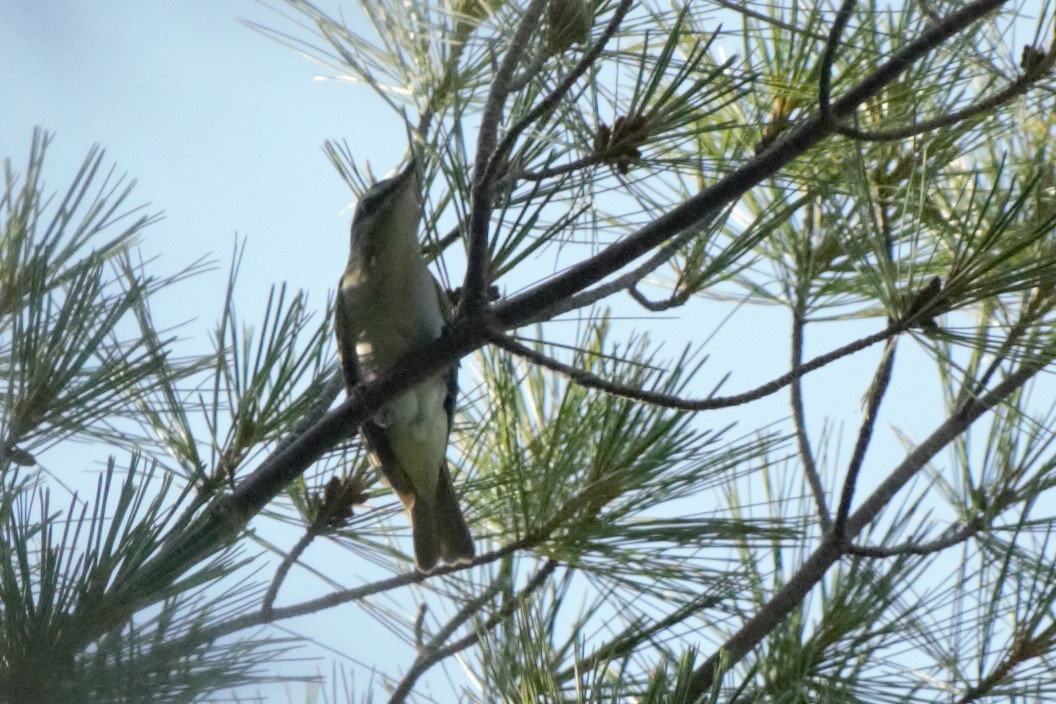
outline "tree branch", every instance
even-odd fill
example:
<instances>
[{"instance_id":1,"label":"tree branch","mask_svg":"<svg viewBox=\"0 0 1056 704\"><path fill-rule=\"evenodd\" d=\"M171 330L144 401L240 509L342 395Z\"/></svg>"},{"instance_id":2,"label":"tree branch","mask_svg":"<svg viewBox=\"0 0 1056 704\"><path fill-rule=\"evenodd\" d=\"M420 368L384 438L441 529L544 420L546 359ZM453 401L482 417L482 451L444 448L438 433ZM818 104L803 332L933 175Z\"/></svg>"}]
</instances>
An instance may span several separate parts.
<instances>
[{"instance_id":1,"label":"tree branch","mask_svg":"<svg viewBox=\"0 0 1056 704\"><path fill-rule=\"evenodd\" d=\"M609 246L597 255L576 265L529 290L495 307L494 312L503 328L514 328L527 321L550 317L549 312L553 306L610 275L684 230L717 211L772 175L832 133L832 125L813 115L800 125L785 132L775 143L724 178L629 236ZM859 104L874 96L912 64L947 39L1009 0L976 0L948 17L944 22L926 28L919 37L895 52L891 58L832 105L832 116L837 119L849 118Z\"/></svg>"},{"instance_id":2,"label":"tree branch","mask_svg":"<svg viewBox=\"0 0 1056 704\"><path fill-rule=\"evenodd\" d=\"M547 578L552 574L558 565L556 560L550 558L525 586L521 591L506 601L498 611L494 614L480 627L463 638L448 646L427 651L419 656L390 697L389 704L399 704L404 701L419 678L435 664L479 642L482 634L493 629L508 618L513 612L515 608L545 583Z\"/></svg>"},{"instance_id":3,"label":"tree branch","mask_svg":"<svg viewBox=\"0 0 1056 704\"><path fill-rule=\"evenodd\" d=\"M265 618L270 617L277 594L282 583L293 565L313 541L318 534L313 525L309 527L280 563L262 601L261 612Z\"/></svg>"},{"instance_id":4,"label":"tree branch","mask_svg":"<svg viewBox=\"0 0 1056 704\"><path fill-rule=\"evenodd\" d=\"M777 378L752 390L731 396L700 399L684 399L677 396L643 390L638 387L614 382L573 366L561 362L536 351L499 332L492 330L485 333L486 338L493 344L546 368L564 375L582 386L662 407L690 411L712 410L740 405L772 394L808 373L846 356L889 338L903 331L902 324L893 324L884 330L851 343L828 353L821 355Z\"/></svg>"},{"instance_id":5,"label":"tree branch","mask_svg":"<svg viewBox=\"0 0 1056 704\"><path fill-rule=\"evenodd\" d=\"M708 225L713 218L709 217L695 226L687 229L665 244L640 266L610 281L573 296L549 308L545 316L535 320L525 321L522 325L538 322L581 308L589 306L622 290L627 290L634 299L651 310L648 299L633 290L643 279L667 261L684 245L699 233L700 229Z\"/></svg>"},{"instance_id":6,"label":"tree branch","mask_svg":"<svg viewBox=\"0 0 1056 704\"><path fill-rule=\"evenodd\" d=\"M1023 73L1005 88L994 95L950 113L914 123L905 127L884 131L870 131L839 124L834 126L834 130L840 135L861 141L882 142L904 140L923 133L950 126L967 119L989 113L1023 94L1056 65L1056 40L1046 54L1040 67Z\"/></svg>"},{"instance_id":7,"label":"tree branch","mask_svg":"<svg viewBox=\"0 0 1056 704\"><path fill-rule=\"evenodd\" d=\"M912 555L923 556L944 550L967 540L980 532L985 524L985 520L982 515L978 515L973 519L955 530L947 531L947 535L925 543L909 542L888 547L882 546L870 546L854 544L847 546L847 552L857 556L873 558L885 558Z\"/></svg>"},{"instance_id":8,"label":"tree branch","mask_svg":"<svg viewBox=\"0 0 1056 704\"><path fill-rule=\"evenodd\" d=\"M496 150L491 166L493 172L497 170L498 165L512 149L515 140L532 124L553 110L577 82L598 59L608 42L619 28L625 16L633 6L633 0L621 0L608 24L598 39L573 68L549 94L511 127Z\"/></svg>"},{"instance_id":9,"label":"tree branch","mask_svg":"<svg viewBox=\"0 0 1056 704\"><path fill-rule=\"evenodd\" d=\"M848 22L856 0L845 0L838 11L824 49L819 69L819 110L821 118L827 124L834 125L836 121L832 113L831 102L831 70L842 34Z\"/></svg>"},{"instance_id":10,"label":"tree branch","mask_svg":"<svg viewBox=\"0 0 1056 704\"><path fill-rule=\"evenodd\" d=\"M313 613L347 603L362 600L379 593L441 577L500 560L519 551L532 549L542 544L571 517L582 510L584 503L593 493L593 487L587 487L571 499L544 525L507 545L476 557L469 563L441 566L428 573L416 571L401 574L355 588L337 592L289 606L274 608L266 614L259 611L230 619L214 626L198 630L173 643L166 644L164 653L156 653L156 657L165 657L165 653L178 652L198 644L210 642L245 629Z\"/></svg>"},{"instance_id":11,"label":"tree branch","mask_svg":"<svg viewBox=\"0 0 1056 704\"><path fill-rule=\"evenodd\" d=\"M802 395L801 377L796 377L790 383L790 400L797 445L804 472L814 498L816 509L823 534L828 533L831 527L831 519L827 504L824 486L818 471L806 426L805 405ZM792 370L802 368L803 341L805 323L802 297L797 293L798 300L793 311L792 350Z\"/></svg>"},{"instance_id":12,"label":"tree branch","mask_svg":"<svg viewBox=\"0 0 1056 704\"><path fill-rule=\"evenodd\" d=\"M505 102L509 94L514 74L532 35L536 30L547 0L531 0L509 44L502 62L497 70L482 112L476 148L471 197L471 207L467 253L467 269L463 285L463 296L460 308L467 317L473 317L483 311L487 304L488 266L488 233L492 207L494 179L490 169Z\"/></svg>"},{"instance_id":13,"label":"tree branch","mask_svg":"<svg viewBox=\"0 0 1056 704\"><path fill-rule=\"evenodd\" d=\"M693 673L685 701L694 702L708 692L716 677L722 674L716 670L723 658L729 666L740 661L800 604L813 587L820 582L829 568L845 554L845 541L837 541L831 533L804 562L797 571L771 599ZM931 459L984 414L1018 389L1053 360L1054 354L1051 350L1024 363L981 398L968 401L909 454L846 521L846 539L854 537L879 514L890 501Z\"/></svg>"},{"instance_id":14,"label":"tree branch","mask_svg":"<svg viewBox=\"0 0 1056 704\"><path fill-rule=\"evenodd\" d=\"M879 407L890 384L894 361L896 341L892 339L887 341L882 359L871 386L866 409L848 468L841 494L840 500L832 531L833 537L838 541L844 541L844 533L856 486L857 478L861 470L877 419Z\"/></svg>"}]
</instances>

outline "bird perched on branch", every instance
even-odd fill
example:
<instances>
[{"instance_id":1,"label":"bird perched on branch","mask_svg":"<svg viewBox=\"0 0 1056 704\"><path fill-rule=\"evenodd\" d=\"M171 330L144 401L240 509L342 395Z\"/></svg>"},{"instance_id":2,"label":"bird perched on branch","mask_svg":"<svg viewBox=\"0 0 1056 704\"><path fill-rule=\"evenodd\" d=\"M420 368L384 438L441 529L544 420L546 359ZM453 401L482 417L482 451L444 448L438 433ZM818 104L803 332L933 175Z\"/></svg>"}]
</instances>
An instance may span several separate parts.
<instances>
[{"instance_id":1,"label":"bird perched on branch","mask_svg":"<svg viewBox=\"0 0 1056 704\"><path fill-rule=\"evenodd\" d=\"M417 161L413 160L395 176L375 183L360 199L352 221L349 260L339 284L335 310L335 330L347 391L385 372L409 352L422 349L440 336L445 323L446 297L422 259L418 231L423 207ZM373 461L403 503L411 518L416 564L420 570L430 571L441 559L448 563L469 562L474 554L474 545L455 494L446 460L446 452L457 393L457 365L422 382L386 403L361 429Z\"/></svg>"}]
</instances>

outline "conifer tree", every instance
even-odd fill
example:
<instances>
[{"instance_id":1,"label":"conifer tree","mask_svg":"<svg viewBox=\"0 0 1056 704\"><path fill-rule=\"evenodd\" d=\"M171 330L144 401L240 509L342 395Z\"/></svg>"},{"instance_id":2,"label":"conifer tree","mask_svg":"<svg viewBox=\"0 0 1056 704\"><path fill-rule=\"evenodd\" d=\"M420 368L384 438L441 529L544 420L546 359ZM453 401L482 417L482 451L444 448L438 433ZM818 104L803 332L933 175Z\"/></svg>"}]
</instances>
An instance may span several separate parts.
<instances>
[{"instance_id":1,"label":"conifer tree","mask_svg":"<svg viewBox=\"0 0 1056 704\"><path fill-rule=\"evenodd\" d=\"M238 315L237 251L214 328L167 330L154 321L159 294L193 285L204 264L164 276L138 255L138 239L154 222L97 148L74 175L48 172L48 133L35 133L26 165L6 163L0 227L0 702L202 702L274 680L277 660L312 652L286 630L312 614L391 631L404 656L383 655L350 631L347 653L325 683L326 701L603 702L962 702L1054 700L1056 412L1051 374L1056 348L1056 38L1053 1L917 0L902 3L577 0L371 0L351 9L353 23L302 0L287 0L288 24L255 27L317 60L404 124L424 168L423 254L450 294L454 316L442 337L346 397L334 354L330 306L275 282L262 320ZM406 515L370 465L356 430L390 399L461 359L461 389L448 459L477 548L473 563L415 572ZM62 477L87 470L70 449L90 445L110 457L92 495L69 493ZM337 136L324 148L354 197L375 180ZM314 580L322 594L308 598L284 586L294 573ZM662 344L674 330L686 347Z\"/></svg>"}]
</instances>

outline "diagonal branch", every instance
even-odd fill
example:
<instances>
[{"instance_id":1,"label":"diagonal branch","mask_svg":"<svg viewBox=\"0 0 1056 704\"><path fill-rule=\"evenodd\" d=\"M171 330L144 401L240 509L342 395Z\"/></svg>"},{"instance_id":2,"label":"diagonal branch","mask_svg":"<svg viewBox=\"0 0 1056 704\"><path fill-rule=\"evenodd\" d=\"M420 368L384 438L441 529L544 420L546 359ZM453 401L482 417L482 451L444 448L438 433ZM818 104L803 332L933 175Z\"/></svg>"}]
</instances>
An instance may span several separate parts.
<instances>
[{"instance_id":1,"label":"diagonal branch","mask_svg":"<svg viewBox=\"0 0 1056 704\"><path fill-rule=\"evenodd\" d=\"M913 541L891 546L873 546L853 544L847 547L847 552L853 555L872 558L885 558L909 555L923 556L938 552L961 543L978 534L985 526L986 520L982 514L978 514L973 519L957 528L946 531L946 535L927 542L920 543Z\"/></svg>"},{"instance_id":2,"label":"diagonal branch","mask_svg":"<svg viewBox=\"0 0 1056 704\"><path fill-rule=\"evenodd\" d=\"M846 521L846 539L851 539L875 518L899 491L939 452L988 411L1015 392L1053 360L1056 355L1051 349L1026 361L983 397L967 401L906 457ZM716 678L722 674L718 669L721 663L727 668L739 662L800 604L813 587L821 581L828 569L845 554L845 542L836 540L831 533L806 560L778 592L719 649L694 671L685 701L694 702L708 692Z\"/></svg>"},{"instance_id":3,"label":"diagonal branch","mask_svg":"<svg viewBox=\"0 0 1056 704\"><path fill-rule=\"evenodd\" d=\"M463 285L462 309L471 317L483 310L487 303L488 229L492 205L494 183L489 170L505 103L510 93L514 74L541 16L547 0L531 0L510 42L505 55L497 70L483 108L477 141L472 186L466 275Z\"/></svg>"},{"instance_id":4,"label":"diagonal branch","mask_svg":"<svg viewBox=\"0 0 1056 704\"><path fill-rule=\"evenodd\" d=\"M551 92L508 130L488 165L488 176L493 179L517 139L529 126L555 109L559 102L566 96L573 86L597 61L608 42L619 28L624 18L633 6L633 0L621 0L609 22L598 39L572 69Z\"/></svg>"},{"instance_id":5,"label":"diagonal branch","mask_svg":"<svg viewBox=\"0 0 1056 704\"><path fill-rule=\"evenodd\" d=\"M486 278L487 228L491 211L494 182L517 138L533 123L554 109L572 87L596 61L607 43L618 29L624 17L633 5L633 0L622 0L600 37L557 87L508 130L499 144L495 148L497 124L492 125L492 133L485 135L483 121L478 140L470 221L467 271L463 289L467 294L462 309L470 316L480 312L486 304ZM531 5L524 20L535 6Z\"/></svg>"},{"instance_id":6,"label":"diagonal branch","mask_svg":"<svg viewBox=\"0 0 1056 704\"><path fill-rule=\"evenodd\" d=\"M265 617L269 617L272 611L277 594L289 571L318 535L315 526L309 526L302 536L285 556L277 568L272 580L262 600L261 611Z\"/></svg>"},{"instance_id":7,"label":"diagonal branch","mask_svg":"<svg viewBox=\"0 0 1056 704\"><path fill-rule=\"evenodd\" d=\"M727 176L631 235L609 246L598 254L494 308L496 316L502 327L511 328L547 316L551 307L619 270L684 230L716 212L788 164L832 133L832 125L815 115L785 133L770 147ZM891 58L832 105L833 118L840 119L848 118L861 103L876 95L888 84L915 62L944 41L1004 4L1008 0L975 0L941 22L926 28L920 35L893 54Z\"/></svg>"},{"instance_id":8,"label":"diagonal branch","mask_svg":"<svg viewBox=\"0 0 1056 704\"><path fill-rule=\"evenodd\" d=\"M824 486L819 473L807 431L805 405L802 395L802 386L799 376L790 382L790 401L792 408L793 422L798 450L805 474L813 495L820 525L823 533L828 533L831 526L831 519L827 504ZM793 313L792 348L792 370L802 367L803 341L805 323L802 296L797 293L797 301Z\"/></svg>"},{"instance_id":9,"label":"diagonal branch","mask_svg":"<svg viewBox=\"0 0 1056 704\"><path fill-rule=\"evenodd\" d=\"M1024 94L1044 76L1051 72L1056 63L1056 38L1038 66L1025 71L1007 86L993 95L947 114L920 121L916 121L905 127L882 131L870 131L844 125L837 125L833 128L838 134L861 141L877 142L900 141L927 132L951 126L967 119L986 114Z\"/></svg>"},{"instance_id":10,"label":"diagonal branch","mask_svg":"<svg viewBox=\"0 0 1056 704\"><path fill-rule=\"evenodd\" d=\"M833 538L837 541L843 541L847 522L856 486L857 478L860 473L875 427L880 405L890 384L894 362L896 341L892 339L887 341L880 364L870 388L866 409L848 468L841 494L839 505L832 531Z\"/></svg>"},{"instance_id":11,"label":"diagonal branch","mask_svg":"<svg viewBox=\"0 0 1056 704\"><path fill-rule=\"evenodd\" d=\"M901 324L893 324L884 330L856 341L799 365L785 374L750 391L730 396L699 399L686 399L673 395L643 390L638 387L611 381L579 368L561 362L532 349L501 333L492 330L485 333L486 340L497 346L546 368L566 376L582 386L662 407L688 411L712 410L742 405L776 392L805 375L832 362L899 334L904 329Z\"/></svg>"},{"instance_id":12,"label":"diagonal branch","mask_svg":"<svg viewBox=\"0 0 1056 704\"><path fill-rule=\"evenodd\" d=\"M819 70L819 111L822 120L830 124L835 123L831 105L831 70L842 34L848 22L856 0L845 0L838 11L824 49Z\"/></svg>"},{"instance_id":13,"label":"diagonal branch","mask_svg":"<svg viewBox=\"0 0 1056 704\"><path fill-rule=\"evenodd\" d=\"M581 308L587 307L620 291L627 290L632 297L643 306L648 308L652 305L662 306L664 304L653 304L634 288L646 277L673 257L679 249L699 234L700 229L708 225L715 216L710 216L695 226L687 229L666 243L642 264L634 269L608 282L599 285L591 289L572 296L548 308L545 313L536 319L524 321L521 325L539 322Z\"/></svg>"},{"instance_id":14,"label":"diagonal branch","mask_svg":"<svg viewBox=\"0 0 1056 704\"><path fill-rule=\"evenodd\" d=\"M399 574L389 578L315 598L296 604L275 608L266 613L259 611L232 618L213 626L193 631L177 641L165 644L151 654L163 659L170 653L184 652L188 647L213 641L243 630L309 614L344 604L363 600L374 595L471 569L500 560L520 551L531 550L545 543L568 520L581 512L585 504L592 500L593 487L586 487L563 506L548 522L507 545L476 557L468 563L441 566L428 573L416 571Z\"/></svg>"},{"instance_id":15,"label":"diagonal branch","mask_svg":"<svg viewBox=\"0 0 1056 704\"><path fill-rule=\"evenodd\" d=\"M559 564L555 559L549 559L544 565L518 593L507 600L480 628L448 646L429 650L418 656L411 668L401 681L389 699L389 704L398 704L407 698L418 679L434 665L476 644L481 639L482 633L492 630L512 615L515 609L544 584Z\"/></svg>"}]
</instances>

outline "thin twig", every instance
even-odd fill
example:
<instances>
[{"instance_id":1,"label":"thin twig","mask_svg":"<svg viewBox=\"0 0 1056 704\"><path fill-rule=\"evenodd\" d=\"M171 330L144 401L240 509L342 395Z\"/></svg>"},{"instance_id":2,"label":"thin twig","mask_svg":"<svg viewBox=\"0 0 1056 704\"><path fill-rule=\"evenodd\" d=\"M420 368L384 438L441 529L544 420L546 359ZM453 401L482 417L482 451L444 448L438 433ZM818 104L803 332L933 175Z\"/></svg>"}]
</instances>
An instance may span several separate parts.
<instances>
[{"instance_id":1,"label":"thin twig","mask_svg":"<svg viewBox=\"0 0 1056 704\"><path fill-rule=\"evenodd\" d=\"M709 691L716 677L723 674L717 669L722 661L729 667L739 662L800 604L813 587L821 581L828 569L846 553L846 540L836 541L830 533L770 600L761 608L730 638L693 672L685 701L694 702ZM911 481L929 461L984 414L1020 388L1030 379L1053 361L1055 351L1051 349L1026 361L981 398L970 400L957 410L903 460L847 520L845 534L847 540L854 537L886 507L895 495Z\"/></svg>"},{"instance_id":2,"label":"thin twig","mask_svg":"<svg viewBox=\"0 0 1056 704\"><path fill-rule=\"evenodd\" d=\"M522 324L538 322L581 308L587 307L622 290L627 290L636 301L647 307L646 303L652 303L639 293L637 298L631 291L646 277L671 258L683 246L696 236L715 219L716 215L710 215L687 229L663 245L650 257L638 267L610 281L569 297L564 301L546 309L545 315Z\"/></svg>"},{"instance_id":3,"label":"thin twig","mask_svg":"<svg viewBox=\"0 0 1056 704\"><path fill-rule=\"evenodd\" d=\"M880 364L870 388L866 407L854 449L848 467L832 531L833 537L842 542L856 487L856 482L861 470L874 431L880 405L890 384L895 356L896 340L887 340Z\"/></svg>"},{"instance_id":4,"label":"thin twig","mask_svg":"<svg viewBox=\"0 0 1056 704\"><path fill-rule=\"evenodd\" d=\"M1045 55L1040 65L1030 70L1026 70L1004 89L994 95L950 113L914 123L906 127L883 131L871 131L840 124L834 126L835 131L841 135L862 141L879 142L904 140L923 133L950 126L976 116L988 113L1023 94L1056 66L1056 38Z\"/></svg>"},{"instance_id":5,"label":"thin twig","mask_svg":"<svg viewBox=\"0 0 1056 704\"><path fill-rule=\"evenodd\" d=\"M495 562L518 552L535 548L549 540L551 535L593 500L594 487L587 487L571 499L544 525L521 538L493 551L476 556L471 562L454 565L444 565L428 573L416 571L401 574L355 588L337 592L286 607L273 608L266 616L258 612L230 619L211 627L200 629L179 640L165 646L167 652L183 652L186 648L203 643L207 643L242 630L313 613L343 604L362 600L379 593L423 582Z\"/></svg>"},{"instance_id":6,"label":"thin twig","mask_svg":"<svg viewBox=\"0 0 1056 704\"><path fill-rule=\"evenodd\" d=\"M983 678L978 684L968 688L960 698L956 700L955 704L968 704L985 699L989 699L995 689L1005 682L1012 674L1017 666L1051 652L1051 632L1047 639L1040 636L1032 638L1025 635L1018 635L1003 658L988 675ZM1051 624L1046 630L1051 631ZM1041 638L1042 643L1037 642Z\"/></svg>"},{"instance_id":7,"label":"thin twig","mask_svg":"<svg viewBox=\"0 0 1056 704\"><path fill-rule=\"evenodd\" d=\"M488 233L492 207L494 180L490 169L506 100L509 96L514 74L537 26L547 0L531 0L509 44L505 55L497 70L483 108L477 141L470 203L472 207L468 232L467 269L463 285L463 296L460 308L469 317L473 317L487 306L488 266Z\"/></svg>"},{"instance_id":8,"label":"thin twig","mask_svg":"<svg viewBox=\"0 0 1056 704\"><path fill-rule=\"evenodd\" d=\"M508 600L478 629L450 645L420 654L389 698L389 704L401 704L411 692L418 679L434 665L476 644L480 639L482 634L493 629L508 618L520 604L545 583L546 579L552 574L558 565L556 560L550 558L525 586L522 590Z\"/></svg>"},{"instance_id":9,"label":"thin twig","mask_svg":"<svg viewBox=\"0 0 1056 704\"><path fill-rule=\"evenodd\" d=\"M429 643L423 646L424 651L434 651L442 646L461 625L471 618L499 592L509 586L509 579L506 575L492 582L480 595L470 600L439 630L434 634Z\"/></svg>"},{"instance_id":10,"label":"thin twig","mask_svg":"<svg viewBox=\"0 0 1056 704\"><path fill-rule=\"evenodd\" d=\"M465 225L465 221L460 221L447 235L434 242L429 242L422 246L422 254L426 261L431 262L442 254L448 247L459 239L462 233L462 229Z\"/></svg>"},{"instance_id":11,"label":"thin twig","mask_svg":"<svg viewBox=\"0 0 1056 704\"><path fill-rule=\"evenodd\" d=\"M966 378L959 395L977 394L988 385L993 376L1007 358L1015 343L1027 332L1028 326L1038 318L1040 311L1045 310L1047 294L1040 289L1035 289L1031 294L1024 311L1017 321L1011 326L1008 333L997 350L993 352L991 361L986 370L979 377L977 381L972 382Z\"/></svg>"},{"instance_id":12,"label":"thin twig","mask_svg":"<svg viewBox=\"0 0 1056 704\"><path fill-rule=\"evenodd\" d=\"M514 354L546 368L566 376L574 382L582 386L662 407L688 411L705 411L731 407L757 400L778 391L797 379L832 362L896 335L904 329L898 325L892 325L882 331L856 341L813 359L791 370L785 374L752 390L731 396L699 399L686 399L673 395L643 390L638 387L611 381L576 367L568 365L534 350L499 332L492 330L485 334L489 342Z\"/></svg>"},{"instance_id":13,"label":"thin twig","mask_svg":"<svg viewBox=\"0 0 1056 704\"><path fill-rule=\"evenodd\" d=\"M1023 74L1005 89L990 97L951 113L911 124L906 127L883 131L871 131L840 124L834 126L834 131L843 136L861 141L878 142L900 141L927 132L947 127L982 114L990 113L996 108L1024 94L1030 87L1034 85L1040 76Z\"/></svg>"},{"instance_id":14,"label":"thin twig","mask_svg":"<svg viewBox=\"0 0 1056 704\"><path fill-rule=\"evenodd\" d=\"M652 312L663 312L684 305L692 294L694 290L686 288L671 295L666 299L655 301L647 297L633 284L627 291L633 300L646 309Z\"/></svg>"},{"instance_id":15,"label":"thin twig","mask_svg":"<svg viewBox=\"0 0 1056 704\"><path fill-rule=\"evenodd\" d=\"M487 285L486 274L487 232L491 209L494 182L499 172L504 166L516 140L524 130L541 117L554 109L575 83L595 62L633 4L633 0L622 0L611 20L599 39L551 93L512 126L494 149L498 114L489 134L484 134L485 119L492 101L492 94L486 103L481 131L478 135L477 155L474 170L474 182L470 221L467 270L463 290L466 295L460 308L471 317L485 308L487 302L486 291ZM526 10L525 20L537 4L541 4L537 1ZM521 29L529 27L527 21L522 21Z\"/></svg>"},{"instance_id":16,"label":"thin twig","mask_svg":"<svg viewBox=\"0 0 1056 704\"><path fill-rule=\"evenodd\" d=\"M819 110L821 119L826 123L835 124L831 106L831 72L836 53L840 43L842 34L850 18L856 0L844 0L835 18L824 49L819 69Z\"/></svg>"},{"instance_id":17,"label":"thin twig","mask_svg":"<svg viewBox=\"0 0 1056 704\"><path fill-rule=\"evenodd\" d=\"M723 597L713 594L697 597L682 607L635 633L629 634L622 634L611 641L596 648L593 653L569 668L557 674L556 678L560 682L566 681L577 672L591 672L601 665L630 655L638 645L650 640L668 628L685 621L688 617L705 609L713 607L722 602Z\"/></svg>"},{"instance_id":18,"label":"thin twig","mask_svg":"<svg viewBox=\"0 0 1056 704\"><path fill-rule=\"evenodd\" d=\"M488 178L494 178L510 152L516 140L531 124L552 111L571 89L574 84L589 70L600 56L608 42L618 29L624 18L634 4L632 0L621 0L608 24L597 40L573 68L550 93L526 114L510 127L497 147L488 165Z\"/></svg>"},{"instance_id":19,"label":"thin twig","mask_svg":"<svg viewBox=\"0 0 1056 704\"><path fill-rule=\"evenodd\" d=\"M453 565L444 565L428 573L417 571L408 572L357 587L336 592L288 606L273 608L266 614L259 611L232 618L212 626L197 630L162 646L164 650L155 650L156 657L164 657L166 653L184 652L187 648L204 643L208 643L243 630L314 613L348 603L360 601L376 594L438 578L494 562L516 552L534 547L547 539L548 535L541 531L520 539L498 549L475 557L472 562Z\"/></svg>"},{"instance_id":20,"label":"thin twig","mask_svg":"<svg viewBox=\"0 0 1056 704\"><path fill-rule=\"evenodd\" d=\"M488 125L492 130L485 135L484 130L492 99L490 94L484 110L481 131L478 135L477 155L474 167L474 181L470 219L467 270L463 290L465 295L460 309L470 318L484 309L487 303L486 261L488 229L495 180L506 164L508 156L521 133L537 120L552 111L580 77L593 65L633 4L633 0L621 0L602 35L558 85L541 101L511 127L494 149L498 112L494 124ZM532 4L526 12L525 21L536 5ZM527 26L528 22L522 21L521 29ZM500 105L492 109L501 111Z\"/></svg>"},{"instance_id":21,"label":"thin twig","mask_svg":"<svg viewBox=\"0 0 1056 704\"><path fill-rule=\"evenodd\" d=\"M534 181L540 181L574 172L579 170L600 164L605 163L605 156L595 154L591 154L565 164L536 171L526 171L516 174L517 180Z\"/></svg>"},{"instance_id":22,"label":"thin twig","mask_svg":"<svg viewBox=\"0 0 1056 704\"><path fill-rule=\"evenodd\" d=\"M790 382L790 401L792 408L793 422L798 450L803 469L814 498L819 521L823 534L828 533L831 527L831 519L827 504L824 486L818 471L806 427L805 408L799 376ZM791 369L797 369L802 366L803 342L805 322L804 317L804 305L801 294L797 294L797 301L793 313L792 348Z\"/></svg>"},{"instance_id":23,"label":"thin twig","mask_svg":"<svg viewBox=\"0 0 1056 704\"><path fill-rule=\"evenodd\" d=\"M261 609L262 616L266 618L270 617L277 594L281 585L292 566L309 546L318 534L311 525L281 562L263 598Z\"/></svg>"},{"instance_id":24,"label":"thin twig","mask_svg":"<svg viewBox=\"0 0 1056 704\"><path fill-rule=\"evenodd\" d=\"M870 546L854 544L847 546L847 552L854 555L873 558L885 558L909 555L923 556L944 550L967 540L980 532L986 523L985 519L982 515L978 515L973 519L955 530L947 531L947 535L928 542L920 543L911 541L899 545L889 546Z\"/></svg>"}]
</instances>

